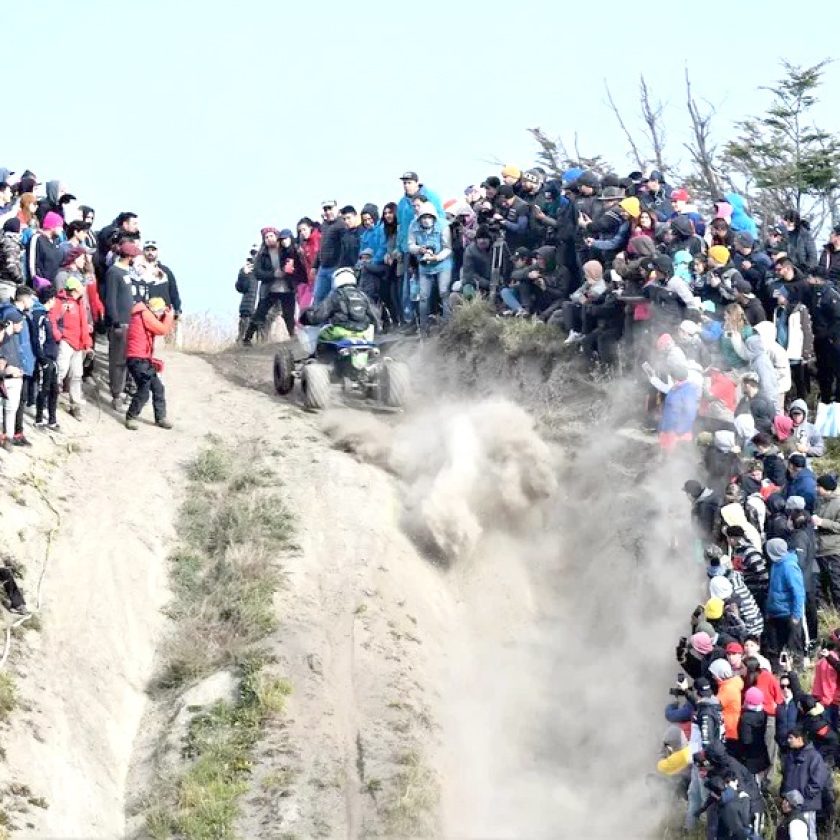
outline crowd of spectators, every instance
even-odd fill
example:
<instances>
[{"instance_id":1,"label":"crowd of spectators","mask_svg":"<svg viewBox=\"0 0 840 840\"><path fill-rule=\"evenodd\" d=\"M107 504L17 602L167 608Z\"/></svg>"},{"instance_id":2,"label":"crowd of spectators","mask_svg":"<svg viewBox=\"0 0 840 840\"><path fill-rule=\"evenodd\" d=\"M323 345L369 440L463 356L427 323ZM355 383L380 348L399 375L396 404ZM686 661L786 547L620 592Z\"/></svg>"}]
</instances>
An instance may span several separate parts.
<instances>
[{"instance_id":1,"label":"crowd of spectators","mask_svg":"<svg viewBox=\"0 0 840 840\"><path fill-rule=\"evenodd\" d=\"M707 569L707 584L676 650L681 673L666 715L668 724L660 767L687 801L685 828L704 820L707 840L768 836L767 804L779 816L775 837L796 839L834 836L833 778L840 720L840 627L822 639L817 618L822 605L840 609L840 496L836 475L819 467L827 435L840 430L840 226L818 250L808 224L793 208L759 224L740 195L729 192L702 209L684 187L674 187L657 171L620 178L573 168L554 180L538 169L507 167L464 190L463 199L446 202L412 170L401 175L403 195L383 207L322 202L320 220L302 217L295 229L266 227L238 276L241 339L247 346L277 308L292 336L299 316L329 293L334 272L351 268L386 330L426 333L464 301L482 296L499 317L535 318L564 331L566 344L585 359L612 368L622 356L647 389L647 421L665 458L678 452L697 462L697 474L684 484L696 539Z\"/></svg>"}]
</instances>

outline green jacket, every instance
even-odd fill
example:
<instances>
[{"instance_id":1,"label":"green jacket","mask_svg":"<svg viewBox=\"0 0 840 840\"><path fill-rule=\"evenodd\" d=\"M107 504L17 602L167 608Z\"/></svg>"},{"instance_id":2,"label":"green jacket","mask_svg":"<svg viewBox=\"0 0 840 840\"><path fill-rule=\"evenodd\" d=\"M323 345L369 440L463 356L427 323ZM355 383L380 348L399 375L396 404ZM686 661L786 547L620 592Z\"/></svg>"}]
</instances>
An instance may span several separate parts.
<instances>
[{"instance_id":1,"label":"green jacket","mask_svg":"<svg viewBox=\"0 0 840 840\"><path fill-rule=\"evenodd\" d=\"M823 520L817 530L818 541L817 556L840 555L840 493L835 493L826 497L819 496L816 505L815 515Z\"/></svg>"}]
</instances>

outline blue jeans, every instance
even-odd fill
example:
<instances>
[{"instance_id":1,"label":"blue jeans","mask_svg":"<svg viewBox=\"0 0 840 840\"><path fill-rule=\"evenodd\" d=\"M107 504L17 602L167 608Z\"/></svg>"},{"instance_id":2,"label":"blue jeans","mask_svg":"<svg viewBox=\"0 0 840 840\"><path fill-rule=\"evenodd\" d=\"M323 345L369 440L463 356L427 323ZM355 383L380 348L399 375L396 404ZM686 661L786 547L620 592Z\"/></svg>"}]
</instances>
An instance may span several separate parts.
<instances>
[{"instance_id":1,"label":"blue jeans","mask_svg":"<svg viewBox=\"0 0 840 840\"><path fill-rule=\"evenodd\" d=\"M518 298L514 289L509 287L503 287L500 291L500 295L503 302L511 311L516 312L521 311L523 307Z\"/></svg>"},{"instance_id":2,"label":"blue jeans","mask_svg":"<svg viewBox=\"0 0 840 840\"><path fill-rule=\"evenodd\" d=\"M403 272L400 284L399 298L400 302L402 317L408 323L413 322L415 315L415 303L411 300L410 283L412 272L410 266L410 258L408 252L403 255Z\"/></svg>"},{"instance_id":3,"label":"blue jeans","mask_svg":"<svg viewBox=\"0 0 840 840\"><path fill-rule=\"evenodd\" d=\"M313 305L318 305L326 298L332 289L333 274L336 269L333 267L320 267L316 274L314 284Z\"/></svg>"},{"instance_id":4,"label":"blue jeans","mask_svg":"<svg viewBox=\"0 0 840 840\"><path fill-rule=\"evenodd\" d=\"M444 320L449 316L448 298L452 272L451 268L446 268L435 274L420 274L420 298L418 302L418 313L421 330L428 327L429 317L429 304L433 284L437 282L442 311L442 316Z\"/></svg>"}]
</instances>

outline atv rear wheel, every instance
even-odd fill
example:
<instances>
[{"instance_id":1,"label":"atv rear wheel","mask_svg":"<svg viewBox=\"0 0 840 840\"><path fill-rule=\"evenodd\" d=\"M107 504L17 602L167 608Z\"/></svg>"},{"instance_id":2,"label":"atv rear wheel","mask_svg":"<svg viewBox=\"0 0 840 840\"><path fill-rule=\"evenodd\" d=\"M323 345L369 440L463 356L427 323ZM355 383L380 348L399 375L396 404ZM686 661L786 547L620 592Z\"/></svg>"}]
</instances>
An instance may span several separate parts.
<instances>
[{"instance_id":1,"label":"atv rear wheel","mask_svg":"<svg viewBox=\"0 0 840 840\"><path fill-rule=\"evenodd\" d=\"M304 365L301 375L302 386L305 408L313 410L322 410L328 406L330 399L330 366L314 363Z\"/></svg>"},{"instance_id":2,"label":"atv rear wheel","mask_svg":"<svg viewBox=\"0 0 840 840\"><path fill-rule=\"evenodd\" d=\"M386 359L383 364L380 376L380 396L382 401L386 406L398 408L404 407L410 396L410 374L408 366L404 363Z\"/></svg>"},{"instance_id":3,"label":"atv rear wheel","mask_svg":"<svg viewBox=\"0 0 840 840\"><path fill-rule=\"evenodd\" d=\"M277 394L281 395L285 395L292 391L294 384L294 368L295 364L292 350L290 344L281 344L274 357L273 370L274 387Z\"/></svg>"}]
</instances>

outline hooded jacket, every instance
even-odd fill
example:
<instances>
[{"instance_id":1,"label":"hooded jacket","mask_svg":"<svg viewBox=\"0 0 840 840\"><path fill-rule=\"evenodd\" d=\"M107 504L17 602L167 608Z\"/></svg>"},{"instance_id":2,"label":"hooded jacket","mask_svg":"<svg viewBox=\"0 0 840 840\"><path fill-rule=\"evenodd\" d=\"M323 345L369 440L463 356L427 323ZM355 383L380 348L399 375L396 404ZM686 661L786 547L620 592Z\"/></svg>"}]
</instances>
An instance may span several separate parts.
<instances>
[{"instance_id":1,"label":"hooded jacket","mask_svg":"<svg viewBox=\"0 0 840 840\"><path fill-rule=\"evenodd\" d=\"M788 392L792 385L792 379L789 358L786 350L776 341L776 331L774 323L764 320L754 325L755 332L761 337L764 347L767 351L776 374L779 393L784 394Z\"/></svg>"},{"instance_id":2,"label":"hooded jacket","mask_svg":"<svg viewBox=\"0 0 840 840\"><path fill-rule=\"evenodd\" d=\"M797 750L790 750L783 756L782 765L782 783L781 787L782 791L798 790L804 799L803 811L820 811L822 807L822 793L828 782L830 774L826 764L812 744L805 744L804 748Z\"/></svg>"},{"instance_id":3,"label":"hooded jacket","mask_svg":"<svg viewBox=\"0 0 840 840\"><path fill-rule=\"evenodd\" d=\"M45 189L46 193L45 197L39 201L36 213L38 220L42 225L46 214L53 211L64 218L64 207L60 202L61 195L59 195L60 181L56 180L46 181Z\"/></svg>"},{"instance_id":4,"label":"hooded jacket","mask_svg":"<svg viewBox=\"0 0 840 840\"><path fill-rule=\"evenodd\" d=\"M818 257L814 240L807 221L801 220L793 231L789 231L787 237L786 253L796 266L804 271L810 271L818 265Z\"/></svg>"},{"instance_id":5,"label":"hooded jacket","mask_svg":"<svg viewBox=\"0 0 840 840\"><path fill-rule=\"evenodd\" d=\"M751 234L754 240L758 238L758 230L755 221L747 214L745 200L736 193L727 193L723 196L732 208L732 214L730 222L730 229L735 232L745 231Z\"/></svg>"},{"instance_id":6,"label":"hooded jacket","mask_svg":"<svg viewBox=\"0 0 840 840\"><path fill-rule=\"evenodd\" d=\"M816 664L812 688L812 693L822 706L827 708L832 705L840 705L840 681L838 681L838 669L840 665L840 661L836 652L832 651L825 657L821 657ZM835 666L831 665L830 659L834 660Z\"/></svg>"},{"instance_id":7,"label":"hooded jacket","mask_svg":"<svg viewBox=\"0 0 840 840\"><path fill-rule=\"evenodd\" d=\"M806 509L812 513L816 504L817 494L816 476L808 467L799 470L796 476L789 479L785 489L785 497L789 499L793 496L799 496L805 500Z\"/></svg>"},{"instance_id":8,"label":"hooded jacket","mask_svg":"<svg viewBox=\"0 0 840 840\"><path fill-rule=\"evenodd\" d=\"M820 457L824 455L825 451L825 446L823 438L814 425L807 420L808 412L807 405L804 400L798 399L792 402L788 410L788 414L797 409L801 410L804 414L805 418L798 426L794 426L791 436L793 440L797 442L804 441L808 443L808 449L805 454L809 457Z\"/></svg>"},{"instance_id":9,"label":"hooded jacket","mask_svg":"<svg viewBox=\"0 0 840 840\"><path fill-rule=\"evenodd\" d=\"M155 344L155 338L169 333L174 322L174 312L168 308L160 319L151 311L146 303L136 303L133 307L127 333L126 358L151 360L154 354Z\"/></svg>"},{"instance_id":10,"label":"hooded jacket","mask_svg":"<svg viewBox=\"0 0 840 840\"><path fill-rule=\"evenodd\" d=\"M401 253L409 253L409 231L411 224L415 219L415 214L411 198L404 194L397 205L397 246ZM438 214L438 218L445 217L443 205L438 195L421 183L420 191L435 208Z\"/></svg>"},{"instance_id":11,"label":"hooded jacket","mask_svg":"<svg viewBox=\"0 0 840 840\"><path fill-rule=\"evenodd\" d=\"M57 294L55 303L49 314L55 335L59 342L66 342L74 351L81 351L91 349L93 344L87 318L87 311L83 298L76 299L65 290Z\"/></svg>"},{"instance_id":12,"label":"hooded jacket","mask_svg":"<svg viewBox=\"0 0 840 840\"><path fill-rule=\"evenodd\" d=\"M418 270L421 275L436 275L452 267L453 262L452 258L451 235L449 225L441 221L440 215L432 203L428 202L421 208L421 214L412 222L409 232L408 249L410 253L417 255L424 249L430 248L436 256L445 255L444 259L438 262L426 262L418 260ZM435 219L432 228L424 228L420 222L420 215L431 215Z\"/></svg>"},{"instance_id":13,"label":"hooded jacket","mask_svg":"<svg viewBox=\"0 0 840 840\"><path fill-rule=\"evenodd\" d=\"M383 224L379 218L378 208L373 204L368 203L363 206L361 213L370 215L374 223L373 227L369 228L362 227L360 238L360 252L369 248L374 252L370 262L377 265L383 264L387 249L387 242Z\"/></svg>"},{"instance_id":14,"label":"hooded jacket","mask_svg":"<svg viewBox=\"0 0 840 840\"><path fill-rule=\"evenodd\" d=\"M468 285L485 290L489 290L490 285L492 262L492 247L485 249L480 248L474 240L465 250L460 276L462 285Z\"/></svg>"},{"instance_id":15,"label":"hooded jacket","mask_svg":"<svg viewBox=\"0 0 840 840\"><path fill-rule=\"evenodd\" d=\"M827 276L830 282L837 283L840 279L840 250L834 248L829 242L824 247L819 259L819 266Z\"/></svg>"},{"instance_id":16,"label":"hooded jacket","mask_svg":"<svg viewBox=\"0 0 840 840\"><path fill-rule=\"evenodd\" d=\"M811 314L803 303L793 303L785 307L776 307L773 312L773 321L779 342L785 349L787 356L791 363L811 360L814 356L814 341Z\"/></svg>"},{"instance_id":17,"label":"hooded jacket","mask_svg":"<svg viewBox=\"0 0 840 840\"><path fill-rule=\"evenodd\" d=\"M822 520L817 529L817 556L840 555L840 494L836 491L827 496L818 496L815 508L816 515Z\"/></svg>"},{"instance_id":18,"label":"hooded jacket","mask_svg":"<svg viewBox=\"0 0 840 840\"><path fill-rule=\"evenodd\" d=\"M771 562L770 579L765 611L769 618L790 618L801 619L804 613L805 590L802 572L795 551L788 551L780 560Z\"/></svg>"},{"instance_id":19,"label":"hooded jacket","mask_svg":"<svg viewBox=\"0 0 840 840\"><path fill-rule=\"evenodd\" d=\"M28 316L23 313L22 322L22 331L11 337L18 343L19 353L19 366L27 377L34 375L36 356L35 358L34 344L31 327L31 322ZM0 319L8 319L8 313L12 310L17 310L12 302L0 305Z\"/></svg>"},{"instance_id":20,"label":"hooded jacket","mask_svg":"<svg viewBox=\"0 0 840 840\"><path fill-rule=\"evenodd\" d=\"M777 404L779 397L779 384L777 376L769 355L765 349L763 342L760 336L756 334L747 338L744 344L750 367L759 376L759 394L772 404Z\"/></svg>"},{"instance_id":21,"label":"hooded jacket","mask_svg":"<svg viewBox=\"0 0 840 840\"><path fill-rule=\"evenodd\" d=\"M247 273L244 270L240 269L235 286L236 291L242 296L240 302L239 311L240 317L249 317L253 315L256 309L257 293L259 282L253 269Z\"/></svg>"},{"instance_id":22,"label":"hooded jacket","mask_svg":"<svg viewBox=\"0 0 840 840\"><path fill-rule=\"evenodd\" d=\"M49 317L49 313L40 301L36 301L31 311L32 327L36 359L39 364L44 364L57 361L59 346L59 340L54 326ZM57 302L54 306L60 305Z\"/></svg>"},{"instance_id":23,"label":"hooded jacket","mask_svg":"<svg viewBox=\"0 0 840 840\"><path fill-rule=\"evenodd\" d=\"M698 410L701 393L697 385L687 380L676 382L665 397L658 432L663 433L679 436L689 435L693 430Z\"/></svg>"},{"instance_id":24,"label":"hooded jacket","mask_svg":"<svg viewBox=\"0 0 840 840\"><path fill-rule=\"evenodd\" d=\"M727 741L735 741L739 739L738 725L741 714L742 702L743 681L741 677L733 675L732 669L728 661L724 659L718 659L710 665L709 671L718 683L718 688L716 694L721 704L725 736Z\"/></svg>"}]
</instances>

